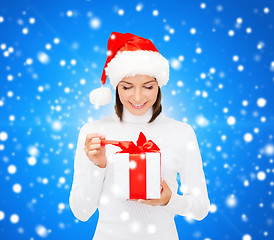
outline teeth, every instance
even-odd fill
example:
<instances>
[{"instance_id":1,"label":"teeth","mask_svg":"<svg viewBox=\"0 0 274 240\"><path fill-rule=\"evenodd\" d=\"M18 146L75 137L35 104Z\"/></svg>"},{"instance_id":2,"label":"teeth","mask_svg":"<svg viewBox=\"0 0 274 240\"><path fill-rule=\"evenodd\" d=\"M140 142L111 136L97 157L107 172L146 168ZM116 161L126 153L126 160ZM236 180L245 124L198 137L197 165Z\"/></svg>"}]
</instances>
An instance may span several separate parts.
<instances>
[{"instance_id":1,"label":"teeth","mask_svg":"<svg viewBox=\"0 0 274 240\"><path fill-rule=\"evenodd\" d=\"M135 107L139 107L145 104L136 105L132 103Z\"/></svg>"}]
</instances>

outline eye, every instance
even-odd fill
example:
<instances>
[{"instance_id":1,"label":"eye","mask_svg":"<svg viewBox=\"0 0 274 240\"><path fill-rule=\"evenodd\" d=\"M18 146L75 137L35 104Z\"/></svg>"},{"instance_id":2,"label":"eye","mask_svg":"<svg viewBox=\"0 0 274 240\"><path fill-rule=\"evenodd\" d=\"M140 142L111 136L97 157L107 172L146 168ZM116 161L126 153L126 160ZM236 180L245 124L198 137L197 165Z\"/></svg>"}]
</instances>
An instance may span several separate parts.
<instances>
[{"instance_id":1,"label":"eye","mask_svg":"<svg viewBox=\"0 0 274 240\"><path fill-rule=\"evenodd\" d=\"M151 87L144 87L147 89L151 89L149 90L153 89L153 86L149 86Z\"/></svg>"},{"instance_id":2,"label":"eye","mask_svg":"<svg viewBox=\"0 0 274 240\"><path fill-rule=\"evenodd\" d=\"M122 86L123 88L123 90L127 90L133 87L128 87Z\"/></svg>"}]
</instances>

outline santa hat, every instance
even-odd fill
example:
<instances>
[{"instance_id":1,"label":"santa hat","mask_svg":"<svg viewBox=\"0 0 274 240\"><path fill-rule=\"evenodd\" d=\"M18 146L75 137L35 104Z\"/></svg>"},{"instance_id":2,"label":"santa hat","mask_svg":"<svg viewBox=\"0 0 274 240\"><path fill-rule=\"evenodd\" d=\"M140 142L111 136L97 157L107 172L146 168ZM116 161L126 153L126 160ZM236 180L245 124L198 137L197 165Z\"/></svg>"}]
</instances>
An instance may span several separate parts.
<instances>
[{"instance_id":1,"label":"santa hat","mask_svg":"<svg viewBox=\"0 0 274 240\"><path fill-rule=\"evenodd\" d=\"M153 77L155 77L160 87L167 84L169 77L169 64L167 59L162 56L150 40L128 33L123 34L113 31L108 41L107 50L108 48L106 62L103 71L101 81L103 85L101 87L90 92L90 102L96 105L105 105L111 102L111 90L103 86L106 82L107 76L109 77L110 83L115 90L119 82L125 77L132 77L136 75L147 75Z\"/></svg>"}]
</instances>

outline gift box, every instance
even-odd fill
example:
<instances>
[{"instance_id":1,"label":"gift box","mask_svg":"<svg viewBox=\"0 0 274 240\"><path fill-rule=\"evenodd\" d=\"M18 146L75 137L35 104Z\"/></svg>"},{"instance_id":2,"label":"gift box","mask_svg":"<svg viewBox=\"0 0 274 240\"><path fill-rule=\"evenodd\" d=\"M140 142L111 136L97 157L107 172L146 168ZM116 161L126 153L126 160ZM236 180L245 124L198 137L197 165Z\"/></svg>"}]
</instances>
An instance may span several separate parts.
<instances>
[{"instance_id":1,"label":"gift box","mask_svg":"<svg viewBox=\"0 0 274 240\"><path fill-rule=\"evenodd\" d=\"M161 189L160 181L161 175L161 155L160 150L156 144L152 140L147 141L146 138L142 132L140 132L139 137L137 141L137 145L130 141L120 141L102 140L100 145L111 144L116 145L123 150L115 153L114 164L114 192L116 197L127 199L160 199Z\"/></svg>"}]
</instances>

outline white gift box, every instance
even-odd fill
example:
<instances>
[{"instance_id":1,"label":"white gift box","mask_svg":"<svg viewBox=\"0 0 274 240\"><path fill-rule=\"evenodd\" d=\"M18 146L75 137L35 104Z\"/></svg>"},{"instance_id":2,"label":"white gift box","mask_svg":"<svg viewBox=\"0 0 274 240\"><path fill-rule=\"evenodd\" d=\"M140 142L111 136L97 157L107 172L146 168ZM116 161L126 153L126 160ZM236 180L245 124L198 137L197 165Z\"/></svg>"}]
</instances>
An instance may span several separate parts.
<instances>
[{"instance_id":1,"label":"white gift box","mask_svg":"<svg viewBox=\"0 0 274 240\"><path fill-rule=\"evenodd\" d=\"M161 187L160 183L161 171L161 152L147 152L145 153L136 154L124 153L116 153L114 160L114 192L116 197L126 199L159 199L161 194Z\"/></svg>"}]
</instances>

